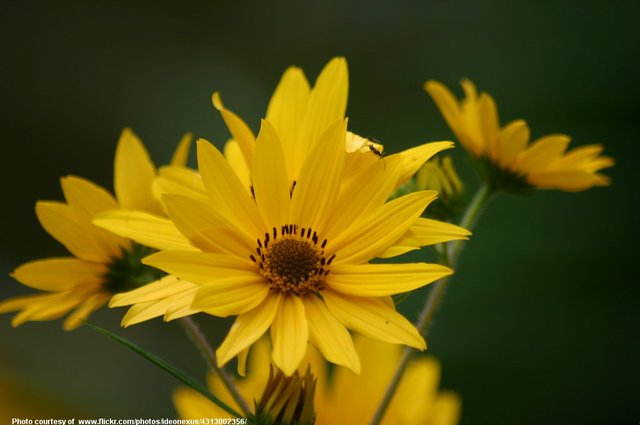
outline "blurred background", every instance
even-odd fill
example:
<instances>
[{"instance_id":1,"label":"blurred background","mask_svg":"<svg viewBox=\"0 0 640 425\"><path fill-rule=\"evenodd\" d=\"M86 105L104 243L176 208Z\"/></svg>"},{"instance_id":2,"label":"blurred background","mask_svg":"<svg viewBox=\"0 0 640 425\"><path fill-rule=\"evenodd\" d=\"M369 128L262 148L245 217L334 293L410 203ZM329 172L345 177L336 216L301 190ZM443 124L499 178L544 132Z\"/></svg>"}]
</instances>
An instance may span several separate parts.
<instances>
[{"instance_id":1,"label":"blurred background","mask_svg":"<svg viewBox=\"0 0 640 425\"><path fill-rule=\"evenodd\" d=\"M0 12L0 85L3 199L0 224L0 299L32 292L13 281L7 274L24 261L67 253L41 229L33 210L36 199L62 200L58 177L79 174L112 190L113 153L121 129L130 125L143 140L157 164L165 164L185 130L223 145L229 134L210 102L211 92L220 90L228 107L243 116L255 131L281 74L289 64L303 67L311 82L331 56L346 55L350 68L349 118L352 130L380 139L389 153L427 141L452 138L439 112L420 86L428 78L436 78L458 91L459 78L468 77L496 98L503 123L516 118L527 118L534 137L557 132L571 134L574 146L602 142L618 164L608 171L614 186L573 194L542 190L529 197L500 196L490 205L469 242L429 337L430 352L443 362L442 387L457 391L463 399L462 424L632 424L640 420L640 292L637 275L639 255L638 95L638 7L636 2L560 1L516 2L504 0L472 1L344 1L300 2L294 0L269 2L167 1L2 1ZM174 417L170 394L179 383L134 354L86 328L69 333L61 331L61 321L30 323L12 330L9 314L0 316L0 420L15 417ZM118 327L123 310L100 310L91 321L116 331L200 377L204 364L177 325L156 320L123 330ZM231 322L205 317L197 318L215 343L221 339ZM428 288L400 306L412 320ZM459 170L468 169L463 151L454 152ZM475 175L462 171L473 191Z\"/></svg>"}]
</instances>

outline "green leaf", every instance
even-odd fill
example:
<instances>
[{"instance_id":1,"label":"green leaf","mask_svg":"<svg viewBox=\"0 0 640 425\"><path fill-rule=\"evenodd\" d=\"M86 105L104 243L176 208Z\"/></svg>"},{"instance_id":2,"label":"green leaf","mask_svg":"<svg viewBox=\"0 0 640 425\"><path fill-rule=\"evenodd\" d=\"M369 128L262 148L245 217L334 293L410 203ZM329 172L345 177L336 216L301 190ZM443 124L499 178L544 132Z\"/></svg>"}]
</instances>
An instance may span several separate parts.
<instances>
[{"instance_id":1,"label":"green leaf","mask_svg":"<svg viewBox=\"0 0 640 425\"><path fill-rule=\"evenodd\" d=\"M199 383L193 378L178 369L159 357L134 343L108 330L88 322L85 322L90 328L97 332L110 338L137 353L166 372L172 375L185 384L197 391L236 418L241 418L242 416L232 408L219 399L209 391L206 387Z\"/></svg>"}]
</instances>

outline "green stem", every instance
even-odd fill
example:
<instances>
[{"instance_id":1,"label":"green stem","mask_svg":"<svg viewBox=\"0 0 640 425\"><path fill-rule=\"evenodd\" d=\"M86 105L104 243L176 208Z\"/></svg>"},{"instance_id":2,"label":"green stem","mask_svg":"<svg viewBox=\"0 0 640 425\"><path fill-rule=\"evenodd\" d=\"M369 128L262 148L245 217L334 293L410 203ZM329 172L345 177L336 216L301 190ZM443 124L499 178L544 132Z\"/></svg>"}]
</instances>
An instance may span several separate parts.
<instances>
[{"instance_id":1,"label":"green stem","mask_svg":"<svg viewBox=\"0 0 640 425\"><path fill-rule=\"evenodd\" d=\"M450 278L446 277L433 284L433 288L428 297L415 325L421 335L426 338L431 324L443 297ZM399 364L371 421L369 425L379 425L395 393L403 375L415 350L410 347L404 347ZM493 193L488 184L483 184L478 189L464 213L459 225L468 229L473 228L484 208L490 200ZM462 240L457 240L450 243L448 247L444 245L440 257L445 266L455 267L464 245Z\"/></svg>"},{"instance_id":2,"label":"green stem","mask_svg":"<svg viewBox=\"0 0 640 425\"><path fill-rule=\"evenodd\" d=\"M187 316L178 320L190 339L194 344L208 365L208 368L219 376L225 387L236 403L241 409L245 417L250 415L251 411L248 405L236 387L233 377L223 368L218 367L216 358L213 350L197 324L192 318Z\"/></svg>"}]
</instances>

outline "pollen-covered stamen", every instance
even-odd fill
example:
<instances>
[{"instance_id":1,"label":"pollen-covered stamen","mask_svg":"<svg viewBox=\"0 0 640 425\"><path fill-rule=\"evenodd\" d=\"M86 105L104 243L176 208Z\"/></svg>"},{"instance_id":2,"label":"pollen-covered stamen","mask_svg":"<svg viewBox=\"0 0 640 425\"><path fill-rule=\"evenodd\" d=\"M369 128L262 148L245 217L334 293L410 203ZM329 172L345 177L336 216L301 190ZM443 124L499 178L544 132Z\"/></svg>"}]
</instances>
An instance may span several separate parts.
<instances>
[{"instance_id":1,"label":"pollen-covered stamen","mask_svg":"<svg viewBox=\"0 0 640 425\"><path fill-rule=\"evenodd\" d=\"M280 229L273 227L272 232L266 233L262 240L258 239L256 251L260 257L256 257L252 254L248 257L259 266L260 272L267 282L272 290L287 294L293 293L300 296L322 290L324 286L324 278L329 272L329 266L335 255L326 260L324 249L327 243L326 238L321 242L316 232L309 228L299 229L298 225L288 224L280 227Z\"/></svg>"}]
</instances>

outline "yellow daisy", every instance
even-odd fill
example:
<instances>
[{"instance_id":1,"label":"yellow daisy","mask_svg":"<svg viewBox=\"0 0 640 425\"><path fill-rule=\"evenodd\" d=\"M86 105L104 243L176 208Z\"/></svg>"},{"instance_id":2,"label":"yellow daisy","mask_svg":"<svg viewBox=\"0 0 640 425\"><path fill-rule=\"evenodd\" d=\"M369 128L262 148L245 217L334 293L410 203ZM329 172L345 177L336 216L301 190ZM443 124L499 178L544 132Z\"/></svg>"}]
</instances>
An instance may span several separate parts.
<instances>
[{"instance_id":1,"label":"yellow daisy","mask_svg":"<svg viewBox=\"0 0 640 425\"><path fill-rule=\"evenodd\" d=\"M295 189L301 168L321 133L331 124L344 117L348 92L348 72L345 58L334 58L323 69L312 88L302 70L292 66L285 72L272 97L265 117L282 143L283 167L290 193ZM355 184L350 190L357 193L359 182L353 178L381 161L399 161L399 175L393 184L397 187L410 178L429 157L454 145L450 142L427 143L401 152L393 158L379 158L374 152L382 152L383 146L372 140L347 132L345 143L346 156L342 174L341 191ZM165 321L181 316L193 300L197 287L182 279L179 284L160 282L114 296L109 303L110 307L133 305L122 321L124 327L164 314ZM143 244L161 250L191 249L199 251L198 244L189 245L171 222L163 218L139 211L120 211L101 215L93 222L117 234L131 238ZM252 172L256 148L256 139L253 132L239 116L224 107L218 93L213 94L213 103L220 112L233 137L224 147L224 156L231 166L243 189L251 198L255 197L252 180ZM396 244L379 256L390 257L428 245L455 239L466 239L470 233L465 229L419 217ZM197 171L181 167L168 166L160 169L154 183L154 194L159 198L166 194L181 194L211 205L215 210L219 206L211 202L201 178ZM192 305L192 312L199 309Z\"/></svg>"},{"instance_id":2,"label":"yellow daisy","mask_svg":"<svg viewBox=\"0 0 640 425\"><path fill-rule=\"evenodd\" d=\"M600 155L604 146L595 144L584 146L565 152L570 141L568 136L561 134L555 134L544 136L529 144L530 131L525 120L515 120L500 128L496 105L492 97L485 92L478 94L473 83L465 79L461 83L465 93L465 99L458 101L446 87L438 82L431 80L425 83L425 90L431 95L456 137L472 155L487 163L485 168L490 179L498 184L502 189L515 191L529 187L570 191L581 191L596 186L605 186L611 183L609 178L597 171L614 165L614 159Z\"/></svg>"},{"instance_id":3,"label":"yellow daisy","mask_svg":"<svg viewBox=\"0 0 640 425\"><path fill-rule=\"evenodd\" d=\"M217 351L218 364L223 365L247 348L271 328L274 363L288 375L294 372L304 357L309 340L329 360L358 371L360 364L347 328L374 339L425 349L425 342L414 327L396 311L390 296L416 289L451 273L451 269L435 264L368 264L375 257L397 255L418 246L467 237L457 226L419 218L424 209L438 195L433 191L418 192L385 203L403 172L401 155L393 155L374 163L344 185L346 121L339 120L325 131L307 157L294 187L290 186L279 136L269 122L265 120L256 142L251 175L254 197L245 188L220 151L204 140L198 142L199 171L209 200L178 194L164 194L163 199L169 217L184 236L203 252L167 250L145 258L144 263L199 285L192 307L217 316L238 316L227 337ZM167 235L151 225L144 236L146 241L157 240L156 248L164 243ZM101 225L127 236L125 221L100 219ZM144 222L129 230L134 240L145 232Z\"/></svg>"},{"instance_id":4,"label":"yellow daisy","mask_svg":"<svg viewBox=\"0 0 640 425\"><path fill-rule=\"evenodd\" d=\"M161 205L151 195L151 185L155 175L155 168L141 142L131 130L125 129L120 137L115 155L114 174L115 198L106 190L81 177L70 176L60 179L66 202L40 201L36 203L36 214L41 224L48 233L66 247L72 256L31 261L18 267L11 275L25 285L46 293L16 297L0 302L0 312L20 311L12 320L13 327L28 321L53 320L73 311L64 321L63 328L68 331L77 328L91 313L99 308L114 294L157 279L162 273L140 263L140 259L153 251L92 225L92 220L99 213L115 209L134 209L161 214ZM189 135L182 140L173 158L173 164L185 164L190 141Z\"/></svg>"},{"instance_id":5,"label":"yellow daisy","mask_svg":"<svg viewBox=\"0 0 640 425\"><path fill-rule=\"evenodd\" d=\"M339 367L330 375L326 364L315 350L310 350L307 359L317 380L315 404L316 425L332 425L346 423L357 425L370 423L377 405L382 398L401 355L401 351L398 346L376 342L365 338L357 338L355 343L356 349L362 360L362 372L357 376L347 369ZM460 398L451 391L439 391L440 366L433 357L419 357L409 366L381 424L427 425L455 425L459 422L461 407ZM264 340L256 344L250 356L247 377L237 383L240 394L248 401L259 399L267 382L269 371L269 346ZM197 392L188 388L179 388L174 393L172 400L181 419L198 419L204 417L228 417L227 413ZM219 395L224 402L234 406L234 402L216 375L210 375L209 386L214 393Z\"/></svg>"}]
</instances>

